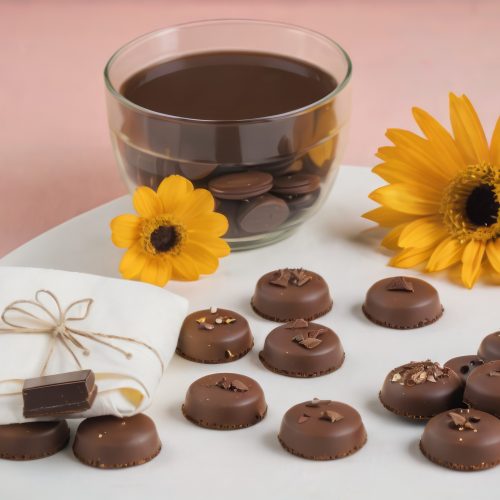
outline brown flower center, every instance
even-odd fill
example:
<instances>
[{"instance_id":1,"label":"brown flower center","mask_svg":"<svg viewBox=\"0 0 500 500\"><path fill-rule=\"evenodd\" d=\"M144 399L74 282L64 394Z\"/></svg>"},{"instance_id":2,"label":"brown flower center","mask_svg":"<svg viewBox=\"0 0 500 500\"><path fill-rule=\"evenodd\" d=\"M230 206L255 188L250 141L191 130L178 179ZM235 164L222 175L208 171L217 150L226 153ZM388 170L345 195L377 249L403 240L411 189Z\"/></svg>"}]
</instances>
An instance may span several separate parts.
<instances>
[{"instance_id":1,"label":"brown flower center","mask_svg":"<svg viewBox=\"0 0 500 500\"><path fill-rule=\"evenodd\" d=\"M178 243L179 236L174 226L170 226L162 225L157 228L151 233L150 238L151 245L155 248L156 251L160 253L169 251L171 249Z\"/></svg>"},{"instance_id":2,"label":"brown flower center","mask_svg":"<svg viewBox=\"0 0 500 500\"><path fill-rule=\"evenodd\" d=\"M485 184L481 184L473 189L467 199L465 206L465 212L470 222L475 225L487 227L495 224L499 215L500 205L496 198L494 189L491 185Z\"/></svg>"}]
</instances>

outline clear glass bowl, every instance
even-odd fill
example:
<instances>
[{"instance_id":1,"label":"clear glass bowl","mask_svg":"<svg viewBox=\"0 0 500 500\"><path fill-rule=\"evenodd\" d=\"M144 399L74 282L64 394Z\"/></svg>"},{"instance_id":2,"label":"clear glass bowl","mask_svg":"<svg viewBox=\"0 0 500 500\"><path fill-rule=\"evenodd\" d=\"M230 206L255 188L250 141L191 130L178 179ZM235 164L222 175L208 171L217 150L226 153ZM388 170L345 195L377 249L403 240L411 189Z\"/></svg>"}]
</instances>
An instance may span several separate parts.
<instances>
[{"instance_id":1,"label":"clear glass bowl","mask_svg":"<svg viewBox=\"0 0 500 500\"><path fill-rule=\"evenodd\" d=\"M258 247L284 238L316 212L325 200L333 185L345 145L350 111L350 92L351 62L346 52L334 41L320 34L300 27L279 23L244 20L212 20L170 27L141 36L119 49L106 64L105 73L108 119L115 156L120 170L131 193L138 185L146 185L155 189L166 175L179 174L187 177L198 187L206 188L208 180L227 173L257 170L271 173L274 178L299 172L319 176L319 189L304 196L284 197L290 210L286 220L257 233L245 232L238 223L238 215L249 201L229 202L217 199L216 209L228 217L231 226L225 237L234 250ZM200 120L167 115L143 108L126 99L120 92L123 83L138 71L162 61L210 51L240 51L269 53L306 61L320 68L335 78L337 86L331 93L305 107L281 114L241 120Z\"/></svg>"}]
</instances>

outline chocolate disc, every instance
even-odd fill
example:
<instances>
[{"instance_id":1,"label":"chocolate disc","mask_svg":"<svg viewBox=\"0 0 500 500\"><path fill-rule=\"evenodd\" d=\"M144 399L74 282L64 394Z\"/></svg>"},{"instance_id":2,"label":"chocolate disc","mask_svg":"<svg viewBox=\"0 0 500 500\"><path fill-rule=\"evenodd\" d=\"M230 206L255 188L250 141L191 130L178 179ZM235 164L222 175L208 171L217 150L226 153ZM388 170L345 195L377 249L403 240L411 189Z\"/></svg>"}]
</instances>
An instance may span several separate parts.
<instances>
[{"instance_id":1,"label":"chocolate disc","mask_svg":"<svg viewBox=\"0 0 500 500\"><path fill-rule=\"evenodd\" d=\"M500 418L500 360L489 362L475 369L468 379L466 384L464 396L464 402L472 407L492 414Z\"/></svg>"},{"instance_id":2,"label":"chocolate disc","mask_svg":"<svg viewBox=\"0 0 500 500\"><path fill-rule=\"evenodd\" d=\"M269 191L273 184L273 177L268 173L255 170L251 171L224 175L210 179L208 186L214 197L223 199L236 200L242 200L258 196Z\"/></svg>"},{"instance_id":3,"label":"chocolate disc","mask_svg":"<svg viewBox=\"0 0 500 500\"><path fill-rule=\"evenodd\" d=\"M218 164L196 163L180 163L179 168L182 175L191 180L199 180L203 179L207 177L216 170Z\"/></svg>"},{"instance_id":4,"label":"chocolate disc","mask_svg":"<svg viewBox=\"0 0 500 500\"><path fill-rule=\"evenodd\" d=\"M290 210L294 212L305 209L311 207L315 203L318 198L320 193L320 189L310 193L302 195L279 195L284 200L285 200Z\"/></svg>"},{"instance_id":5,"label":"chocolate disc","mask_svg":"<svg viewBox=\"0 0 500 500\"><path fill-rule=\"evenodd\" d=\"M436 289L425 281L411 277L400 277L396 277L383 279L375 283L367 292L363 310L368 319L377 324L385 327L399 329L409 329L422 327L432 323L441 317L443 309Z\"/></svg>"},{"instance_id":6,"label":"chocolate disc","mask_svg":"<svg viewBox=\"0 0 500 500\"><path fill-rule=\"evenodd\" d=\"M343 348L339 338L331 329L322 325L299 319L278 327L271 331L265 340L264 349L260 352L259 356L263 364L270 370L280 374L295 377L314 377L327 374L336 370L342 365L345 356Z\"/></svg>"},{"instance_id":7,"label":"chocolate disc","mask_svg":"<svg viewBox=\"0 0 500 500\"><path fill-rule=\"evenodd\" d=\"M192 361L203 363L223 363L237 360L249 352L253 345L253 338L247 321L244 317L233 311L213 307L192 313L186 317L181 328L176 351L181 356Z\"/></svg>"},{"instance_id":8,"label":"chocolate disc","mask_svg":"<svg viewBox=\"0 0 500 500\"><path fill-rule=\"evenodd\" d=\"M348 456L360 449L366 443L367 435L359 413L349 405L339 402L315 399L311 401L298 404L289 409L284 416L282 422L278 438L284 449L293 454L303 458L315 460L331 460Z\"/></svg>"},{"instance_id":9,"label":"chocolate disc","mask_svg":"<svg viewBox=\"0 0 500 500\"><path fill-rule=\"evenodd\" d=\"M328 286L325 281L320 275L313 272L301 269L290 269L286 268L268 273L261 277L257 283L255 291L251 304L256 313L265 318L273 321L286 322L301 318L310 321L323 315L331 310L333 303Z\"/></svg>"},{"instance_id":10,"label":"chocolate disc","mask_svg":"<svg viewBox=\"0 0 500 500\"><path fill-rule=\"evenodd\" d=\"M60 451L67 445L70 435L70 430L65 420L60 421L42 422L32 422L4 425L0 425L0 458L21 461L43 458L54 454Z\"/></svg>"},{"instance_id":11,"label":"chocolate disc","mask_svg":"<svg viewBox=\"0 0 500 500\"><path fill-rule=\"evenodd\" d=\"M432 418L425 427L420 443L420 448L422 452L428 459L437 464L455 470L468 471L481 470L493 467L500 463L500 420L489 414L475 409L456 408L442 413Z\"/></svg>"},{"instance_id":12,"label":"chocolate disc","mask_svg":"<svg viewBox=\"0 0 500 500\"><path fill-rule=\"evenodd\" d=\"M275 177L272 189L272 192L281 195L300 195L314 192L319 188L320 182L320 177L313 174L297 173L278 177Z\"/></svg>"},{"instance_id":13,"label":"chocolate disc","mask_svg":"<svg viewBox=\"0 0 500 500\"><path fill-rule=\"evenodd\" d=\"M266 413L267 407L263 391L259 384L254 380L244 375L232 373L216 373L201 378L192 383L187 392L182 411L186 418L197 425L213 429L224 430L230 430L239 429L251 426L261 421Z\"/></svg>"},{"instance_id":14,"label":"chocolate disc","mask_svg":"<svg viewBox=\"0 0 500 500\"><path fill-rule=\"evenodd\" d=\"M138 414L132 417L120 418L113 416L104 416L89 418L82 421L77 430L73 447L74 455L83 463L90 466L101 468L122 468L144 464L157 456L161 449L161 443L154 422L144 414Z\"/></svg>"},{"instance_id":15,"label":"chocolate disc","mask_svg":"<svg viewBox=\"0 0 500 500\"><path fill-rule=\"evenodd\" d=\"M446 410L460 406L463 394L463 384L461 378L453 371L429 360L418 362L411 362L396 368L387 375L379 395L380 400L384 407L395 414L412 419L427 419Z\"/></svg>"},{"instance_id":16,"label":"chocolate disc","mask_svg":"<svg viewBox=\"0 0 500 500\"><path fill-rule=\"evenodd\" d=\"M247 233L253 234L270 232L276 229L286 221L289 215L289 209L287 203L280 198L267 194L250 199L242 203L238 209L237 220L239 227Z\"/></svg>"},{"instance_id":17,"label":"chocolate disc","mask_svg":"<svg viewBox=\"0 0 500 500\"><path fill-rule=\"evenodd\" d=\"M479 356L486 361L500 360L500 330L485 337L481 343L478 352L478 356Z\"/></svg>"},{"instance_id":18,"label":"chocolate disc","mask_svg":"<svg viewBox=\"0 0 500 500\"><path fill-rule=\"evenodd\" d=\"M473 370L485 363L482 359L475 355L467 355L453 358L447 361L444 366L449 368L453 370L462 380L464 384Z\"/></svg>"}]
</instances>

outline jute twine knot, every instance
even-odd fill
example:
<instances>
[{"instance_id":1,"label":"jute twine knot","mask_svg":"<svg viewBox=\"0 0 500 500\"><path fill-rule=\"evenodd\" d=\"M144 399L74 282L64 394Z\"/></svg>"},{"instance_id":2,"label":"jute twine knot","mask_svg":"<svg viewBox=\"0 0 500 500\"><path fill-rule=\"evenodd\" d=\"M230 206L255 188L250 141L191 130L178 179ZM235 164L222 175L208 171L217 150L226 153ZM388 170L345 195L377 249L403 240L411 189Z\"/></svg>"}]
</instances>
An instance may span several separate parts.
<instances>
[{"instance_id":1,"label":"jute twine knot","mask_svg":"<svg viewBox=\"0 0 500 500\"><path fill-rule=\"evenodd\" d=\"M0 329L0 333L45 334L51 336L50 346L40 373L43 377L56 345L59 341L70 354L80 369L83 369L75 350L79 350L84 356L90 356L90 350L81 343L80 339L85 338L101 344L121 353L128 359L134 357L132 353L107 341L112 339L121 340L143 346L153 352L160 363L163 374L164 364L161 356L155 348L144 342L133 338L77 329L71 326L71 322L85 320L88 316L94 300L90 298L83 299L72 302L63 310L59 301L55 294L48 290L41 289L36 292L34 300L17 300L9 304L2 312L1 319L8 327ZM83 306L83 312L78 314L78 306ZM45 298L46 303L41 299Z\"/></svg>"}]
</instances>

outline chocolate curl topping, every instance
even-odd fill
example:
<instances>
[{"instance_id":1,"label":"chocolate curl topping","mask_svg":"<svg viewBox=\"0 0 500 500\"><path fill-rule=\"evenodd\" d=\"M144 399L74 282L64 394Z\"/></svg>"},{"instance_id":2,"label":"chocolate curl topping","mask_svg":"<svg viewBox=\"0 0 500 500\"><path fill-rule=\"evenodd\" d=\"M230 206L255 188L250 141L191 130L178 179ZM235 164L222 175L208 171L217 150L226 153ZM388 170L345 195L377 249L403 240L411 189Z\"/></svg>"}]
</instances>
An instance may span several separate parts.
<instances>
[{"instance_id":1,"label":"chocolate curl topping","mask_svg":"<svg viewBox=\"0 0 500 500\"><path fill-rule=\"evenodd\" d=\"M90 355L90 350L80 341L87 339L100 344L121 353L128 359L132 359L132 353L112 344L109 340L121 340L145 347L157 357L163 373L164 367L162 358L156 349L144 342L136 339L117 335L80 330L70 326L75 321L85 320L89 314L94 301L90 298L80 299L71 303L63 310L59 300L53 292L43 289L36 291L34 300L17 300L8 305L1 314L1 320L8 326L0 328L0 333L42 334L49 335L51 339L48 351L39 376L44 375L57 343L60 342L73 359L78 367L83 368L75 351L79 350L85 356ZM83 311L79 310L79 306L83 307Z\"/></svg>"},{"instance_id":2,"label":"chocolate curl topping","mask_svg":"<svg viewBox=\"0 0 500 500\"><path fill-rule=\"evenodd\" d=\"M461 414L454 412L449 412L448 415L452 420L452 424L456 429L461 430L467 429L468 430L477 430L471 422L479 422L481 418L475 417L470 417L469 419L465 416Z\"/></svg>"},{"instance_id":3,"label":"chocolate curl topping","mask_svg":"<svg viewBox=\"0 0 500 500\"><path fill-rule=\"evenodd\" d=\"M403 277L397 277L392 280L388 283L387 290L392 291L397 291L410 292L410 293L414 292L414 290L413 283Z\"/></svg>"},{"instance_id":4,"label":"chocolate curl topping","mask_svg":"<svg viewBox=\"0 0 500 500\"><path fill-rule=\"evenodd\" d=\"M344 416L337 412L331 410L322 411L319 417L320 420L326 420L332 423L336 422L343 419L345 417Z\"/></svg>"},{"instance_id":5,"label":"chocolate curl topping","mask_svg":"<svg viewBox=\"0 0 500 500\"><path fill-rule=\"evenodd\" d=\"M304 334L300 334L293 337L291 340L299 344L303 347L309 349L313 349L318 346L322 343L322 339L316 338L321 334L326 332L326 329L319 328L321 329L312 330Z\"/></svg>"},{"instance_id":6,"label":"chocolate curl topping","mask_svg":"<svg viewBox=\"0 0 500 500\"><path fill-rule=\"evenodd\" d=\"M298 417L298 423L300 424L304 423L310 419L310 415L309 415L305 413Z\"/></svg>"},{"instance_id":7,"label":"chocolate curl topping","mask_svg":"<svg viewBox=\"0 0 500 500\"><path fill-rule=\"evenodd\" d=\"M309 402L304 405L307 407L315 407L326 406L330 404L331 402L331 400L321 400L317 398L315 398Z\"/></svg>"},{"instance_id":8,"label":"chocolate curl topping","mask_svg":"<svg viewBox=\"0 0 500 500\"><path fill-rule=\"evenodd\" d=\"M285 324L284 328L289 329L297 329L308 328L309 324L307 320L301 319L297 319L295 320L290 322L286 324Z\"/></svg>"},{"instance_id":9,"label":"chocolate curl topping","mask_svg":"<svg viewBox=\"0 0 500 500\"><path fill-rule=\"evenodd\" d=\"M419 385L426 382L436 383L438 379L449 376L449 369L441 367L438 363L428 360L421 362L412 362L397 368L392 371L391 382L407 386Z\"/></svg>"},{"instance_id":10,"label":"chocolate curl topping","mask_svg":"<svg viewBox=\"0 0 500 500\"><path fill-rule=\"evenodd\" d=\"M494 370L489 373L489 376L494 377L500 377L500 371L498 370Z\"/></svg>"},{"instance_id":11,"label":"chocolate curl topping","mask_svg":"<svg viewBox=\"0 0 500 500\"><path fill-rule=\"evenodd\" d=\"M281 287L286 288L290 285L301 287L308 283L308 282L312 280L312 276L308 275L303 269L281 269L278 276L274 278L270 281L270 284Z\"/></svg>"},{"instance_id":12,"label":"chocolate curl topping","mask_svg":"<svg viewBox=\"0 0 500 500\"><path fill-rule=\"evenodd\" d=\"M215 386L225 390L236 392L247 392L249 389L243 382L237 379L233 379L232 381L228 381L227 377L222 377L215 385Z\"/></svg>"}]
</instances>

